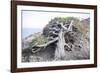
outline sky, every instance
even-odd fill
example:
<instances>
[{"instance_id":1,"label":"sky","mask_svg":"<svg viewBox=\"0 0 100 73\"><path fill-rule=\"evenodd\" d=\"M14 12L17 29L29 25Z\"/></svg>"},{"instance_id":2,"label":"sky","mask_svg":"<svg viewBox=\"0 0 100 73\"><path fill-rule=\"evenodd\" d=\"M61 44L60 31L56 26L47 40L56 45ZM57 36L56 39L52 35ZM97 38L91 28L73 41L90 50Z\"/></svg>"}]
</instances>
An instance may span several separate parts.
<instances>
[{"instance_id":1,"label":"sky","mask_svg":"<svg viewBox=\"0 0 100 73\"><path fill-rule=\"evenodd\" d=\"M78 17L80 19L85 19L91 16L88 15L90 14L82 13L76 13L72 12L74 13L64 12L56 12L42 11L33 11L35 10L27 11L23 10L22 13L22 28L29 28L42 29L44 28L47 23L48 25L48 22L52 19L56 17L70 17L68 16L73 17Z\"/></svg>"}]
</instances>

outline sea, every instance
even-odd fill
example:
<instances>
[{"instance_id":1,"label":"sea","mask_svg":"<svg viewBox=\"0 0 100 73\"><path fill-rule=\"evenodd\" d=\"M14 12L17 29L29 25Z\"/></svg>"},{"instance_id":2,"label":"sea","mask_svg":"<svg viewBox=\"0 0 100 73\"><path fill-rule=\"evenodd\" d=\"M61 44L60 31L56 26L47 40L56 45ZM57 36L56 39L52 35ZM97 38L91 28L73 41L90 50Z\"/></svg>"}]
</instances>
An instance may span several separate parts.
<instances>
[{"instance_id":1,"label":"sea","mask_svg":"<svg viewBox=\"0 0 100 73\"><path fill-rule=\"evenodd\" d=\"M26 38L27 37L32 34L39 32L42 32L42 29L38 28L23 28L21 34L22 32L22 39Z\"/></svg>"}]
</instances>

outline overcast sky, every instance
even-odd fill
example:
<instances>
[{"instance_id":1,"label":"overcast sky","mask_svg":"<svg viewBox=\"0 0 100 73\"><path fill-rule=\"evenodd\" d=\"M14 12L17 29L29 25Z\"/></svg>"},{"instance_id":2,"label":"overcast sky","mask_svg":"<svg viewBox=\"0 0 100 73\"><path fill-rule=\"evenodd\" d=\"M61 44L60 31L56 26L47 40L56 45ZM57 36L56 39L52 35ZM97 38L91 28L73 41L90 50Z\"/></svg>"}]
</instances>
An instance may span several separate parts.
<instances>
[{"instance_id":1,"label":"overcast sky","mask_svg":"<svg viewBox=\"0 0 100 73\"><path fill-rule=\"evenodd\" d=\"M36 11L22 11L22 27L25 28L35 28L42 29L47 23L48 25L48 22L52 19L56 17L70 17L68 16L73 17L78 17L80 19L85 19L89 17L90 17L90 15L85 13L76 13L62 12L50 12Z\"/></svg>"}]
</instances>

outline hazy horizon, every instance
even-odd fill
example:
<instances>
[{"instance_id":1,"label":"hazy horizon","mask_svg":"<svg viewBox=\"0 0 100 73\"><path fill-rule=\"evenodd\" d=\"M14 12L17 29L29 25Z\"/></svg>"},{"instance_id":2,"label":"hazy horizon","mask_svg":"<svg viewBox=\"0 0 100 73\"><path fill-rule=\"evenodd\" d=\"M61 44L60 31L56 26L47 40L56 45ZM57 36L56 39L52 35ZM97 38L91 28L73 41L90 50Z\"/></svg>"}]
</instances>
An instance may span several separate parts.
<instances>
[{"instance_id":1,"label":"hazy horizon","mask_svg":"<svg viewBox=\"0 0 100 73\"><path fill-rule=\"evenodd\" d=\"M24 38L29 36L30 35L35 33L43 31L41 30L43 29L35 28L23 28L22 31L22 39L24 39Z\"/></svg>"}]
</instances>

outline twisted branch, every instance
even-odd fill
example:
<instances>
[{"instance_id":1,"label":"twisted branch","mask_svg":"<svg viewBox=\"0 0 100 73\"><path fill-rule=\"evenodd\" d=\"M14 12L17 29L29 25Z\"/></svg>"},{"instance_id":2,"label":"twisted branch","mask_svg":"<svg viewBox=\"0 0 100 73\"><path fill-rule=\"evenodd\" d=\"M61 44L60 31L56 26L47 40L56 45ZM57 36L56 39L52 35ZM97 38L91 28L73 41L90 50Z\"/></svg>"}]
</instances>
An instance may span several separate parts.
<instances>
[{"instance_id":1,"label":"twisted branch","mask_svg":"<svg viewBox=\"0 0 100 73\"><path fill-rule=\"evenodd\" d=\"M59 40L58 38L59 37L55 38L52 40L44 44L40 45L33 45L32 48L32 52L35 53L41 50L41 48L44 48L55 42ZM63 25L63 23L60 23L61 27L67 32L72 31L73 20L72 20L68 28ZM70 46L66 43L65 45L69 47L70 49ZM35 51L34 48L37 48Z\"/></svg>"},{"instance_id":2,"label":"twisted branch","mask_svg":"<svg viewBox=\"0 0 100 73\"><path fill-rule=\"evenodd\" d=\"M44 48L57 41L58 40L58 36L57 38L54 38L54 40L52 40L44 44L40 45L36 45L32 46L32 52L35 53L41 50L41 48ZM36 50L34 50L34 48L39 48Z\"/></svg>"}]
</instances>

